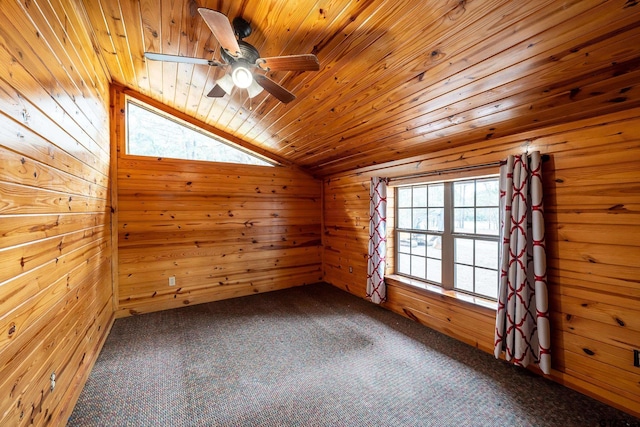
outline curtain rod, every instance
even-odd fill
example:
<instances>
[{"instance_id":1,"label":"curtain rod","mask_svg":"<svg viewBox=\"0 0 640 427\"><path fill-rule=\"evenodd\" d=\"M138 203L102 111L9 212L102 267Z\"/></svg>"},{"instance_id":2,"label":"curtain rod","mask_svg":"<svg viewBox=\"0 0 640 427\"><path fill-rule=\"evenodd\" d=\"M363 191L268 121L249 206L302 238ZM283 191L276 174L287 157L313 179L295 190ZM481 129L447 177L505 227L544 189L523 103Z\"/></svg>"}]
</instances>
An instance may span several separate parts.
<instances>
[{"instance_id":1,"label":"curtain rod","mask_svg":"<svg viewBox=\"0 0 640 427\"><path fill-rule=\"evenodd\" d=\"M497 161L495 162L476 165L437 170L435 170L428 172L417 174L401 176L402 177L389 178L389 182L401 180L411 179L418 178L441 175L449 173L468 171L470 170L479 169L495 166L500 166L504 161Z\"/></svg>"},{"instance_id":2,"label":"curtain rod","mask_svg":"<svg viewBox=\"0 0 640 427\"><path fill-rule=\"evenodd\" d=\"M418 174L402 176L401 177L389 178L388 181L391 182L401 180L411 179L418 178L441 175L449 173L461 172L490 167L496 166L500 166L506 164L506 160L487 163L446 169L436 170L432 171ZM540 159L544 162L548 161L551 157L547 154L543 154Z\"/></svg>"}]
</instances>

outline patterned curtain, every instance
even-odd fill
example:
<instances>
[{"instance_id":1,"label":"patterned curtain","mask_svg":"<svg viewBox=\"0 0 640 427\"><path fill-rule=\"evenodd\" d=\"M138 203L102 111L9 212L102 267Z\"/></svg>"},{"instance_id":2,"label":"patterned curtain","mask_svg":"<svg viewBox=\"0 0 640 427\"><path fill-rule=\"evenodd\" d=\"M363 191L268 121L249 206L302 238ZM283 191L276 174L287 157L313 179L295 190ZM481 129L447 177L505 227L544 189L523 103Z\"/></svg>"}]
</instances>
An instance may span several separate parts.
<instances>
[{"instance_id":1,"label":"patterned curtain","mask_svg":"<svg viewBox=\"0 0 640 427\"><path fill-rule=\"evenodd\" d=\"M525 367L532 361L540 366L545 375L550 373L550 333L547 298L545 236L541 174L541 157L539 152L535 152L530 155L510 156L500 170L500 217L501 221L500 238L502 245L500 256L500 277L496 323L494 353L497 359L504 350L506 360Z\"/></svg>"},{"instance_id":2,"label":"patterned curtain","mask_svg":"<svg viewBox=\"0 0 640 427\"><path fill-rule=\"evenodd\" d=\"M370 192L370 222L367 281L367 296L374 303L379 304L386 300L386 286L384 280L384 276L386 264L386 235L387 179L375 177L371 179Z\"/></svg>"}]
</instances>

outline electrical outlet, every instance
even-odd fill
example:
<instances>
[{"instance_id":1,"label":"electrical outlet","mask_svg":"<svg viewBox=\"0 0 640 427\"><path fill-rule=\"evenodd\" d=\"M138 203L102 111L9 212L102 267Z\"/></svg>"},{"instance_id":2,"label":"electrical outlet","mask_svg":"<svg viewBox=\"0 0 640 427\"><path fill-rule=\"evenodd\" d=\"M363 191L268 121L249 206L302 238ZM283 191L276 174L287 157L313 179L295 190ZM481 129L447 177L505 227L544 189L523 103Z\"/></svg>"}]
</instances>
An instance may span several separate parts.
<instances>
[{"instance_id":1,"label":"electrical outlet","mask_svg":"<svg viewBox=\"0 0 640 427\"><path fill-rule=\"evenodd\" d=\"M175 276L170 276L169 279L169 286L174 286L176 285L176 281Z\"/></svg>"},{"instance_id":2,"label":"electrical outlet","mask_svg":"<svg viewBox=\"0 0 640 427\"><path fill-rule=\"evenodd\" d=\"M636 349L634 349L634 366L636 367L640 367L640 350Z\"/></svg>"},{"instance_id":3,"label":"electrical outlet","mask_svg":"<svg viewBox=\"0 0 640 427\"><path fill-rule=\"evenodd\" d=\"M353 273L353 267L351 266L349 266L349 273Z\"/></svg>"}]
</instances>

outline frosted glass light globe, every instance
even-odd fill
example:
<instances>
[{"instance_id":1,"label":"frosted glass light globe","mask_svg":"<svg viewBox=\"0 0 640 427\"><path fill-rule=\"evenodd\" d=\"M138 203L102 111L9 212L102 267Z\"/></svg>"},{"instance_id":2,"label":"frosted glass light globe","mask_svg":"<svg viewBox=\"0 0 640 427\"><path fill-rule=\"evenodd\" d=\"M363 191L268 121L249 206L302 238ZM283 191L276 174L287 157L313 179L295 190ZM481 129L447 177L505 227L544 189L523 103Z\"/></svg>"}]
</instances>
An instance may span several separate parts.
<instances>
[{"instance_id":1,"label":"frosted glass light globe","mask_svg":"<svg viewBox=\"0 0 640 427\"><path fill-rule=\"evenodd\" d=\"M247 69L243 67L238 67L233 70L232 77L234 83L237 87L242 88L248 88L251 84L253 82L253 78L251 72Z\"/></svg>"}]
</instances>

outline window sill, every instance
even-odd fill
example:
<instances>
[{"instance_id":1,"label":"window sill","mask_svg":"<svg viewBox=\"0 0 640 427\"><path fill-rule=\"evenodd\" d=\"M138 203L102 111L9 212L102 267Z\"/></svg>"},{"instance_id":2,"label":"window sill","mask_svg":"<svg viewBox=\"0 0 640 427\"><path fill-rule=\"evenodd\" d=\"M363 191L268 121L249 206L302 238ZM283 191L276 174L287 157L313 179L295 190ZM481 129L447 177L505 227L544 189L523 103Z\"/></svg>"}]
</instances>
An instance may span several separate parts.
<instances>
[{"instance_id":1,"label":"window sill","mask_svg":"<svg viewBox=\"0 0 640 427\"><path fill-rule=\"evenodd\" d=\"M428 297L432 297L435 294L461 302L480 307L484 310L494 312L497 310L498 302L460 292L453 290L446 290L439 286L430 284L419 280L397 275L386 275L384 281L390 284L399 286L405 289L415 291Z\"/></svg>"}]
</instances>

